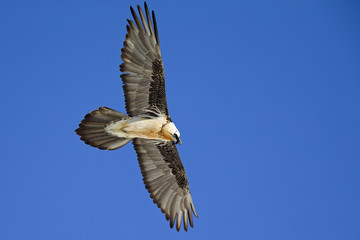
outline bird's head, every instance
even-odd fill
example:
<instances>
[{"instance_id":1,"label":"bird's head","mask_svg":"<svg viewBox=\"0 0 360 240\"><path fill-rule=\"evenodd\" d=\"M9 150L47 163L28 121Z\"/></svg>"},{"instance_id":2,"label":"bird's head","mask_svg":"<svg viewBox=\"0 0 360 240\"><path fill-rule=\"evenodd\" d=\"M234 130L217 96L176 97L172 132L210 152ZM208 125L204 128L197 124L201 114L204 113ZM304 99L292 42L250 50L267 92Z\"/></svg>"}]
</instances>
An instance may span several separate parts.
<instances>
[{"instance_id":1,"label":"bird's head","mask_svg":"<svg viewBox=\"0 0 360 240\"><path fill-rule=\"evenodd\" d=\"M169 140L173 141L177 144L179 144L181 145L180 133L173 122L169 122L169 123L165 125L164 129L165 137L168 137L169 139Z\"/></svg>"}]
</instances>

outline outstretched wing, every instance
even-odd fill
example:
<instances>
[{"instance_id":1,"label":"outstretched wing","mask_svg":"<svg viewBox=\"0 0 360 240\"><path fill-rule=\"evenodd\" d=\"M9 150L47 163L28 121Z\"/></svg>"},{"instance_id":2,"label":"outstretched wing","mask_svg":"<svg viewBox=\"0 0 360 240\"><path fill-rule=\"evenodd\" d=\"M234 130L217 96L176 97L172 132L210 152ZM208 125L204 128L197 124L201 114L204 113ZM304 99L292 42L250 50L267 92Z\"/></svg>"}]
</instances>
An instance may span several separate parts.
<instances>
[{"instance_id":1,"label":"outstretched wing","mask_svg":"<svg viewBox=\"0 0 360 240\"><path fill-rule=\"evenodd\" d=\"M124 63L120 65L120 71L126 73L121 75L125 97L127 113L131 116L137 116L144 113L145 110L155 106L168 117L168 113L165 89L165 79L158 34L154 11L152 11L153 25L148 8L145 2L145 7L146 19L139 5L138 7L141 23L132 6L130 7L135 23L128 19L127 32L126 38L122 52L121 57Z\"/></svg>"},{"instance_id":2,"label":"outstretched wing","mask_svg":"<svg viewBox=\"0 0 360 240\"><path fill-rule=\"evenodd\" d=\"M162 141L136 138L133 141L134 146L138 156L138 159L142 174L144 183L150 194L150 196L165 215L167 220L170 220L170 227L173 228L176 218L176 228L179 232L183 217L184 228L187 232L188 219L192 228L193 226L193 214L197 217L192 200L189 188L187 177L176 147L174 143Z\"/></svg>"}]
</instances>

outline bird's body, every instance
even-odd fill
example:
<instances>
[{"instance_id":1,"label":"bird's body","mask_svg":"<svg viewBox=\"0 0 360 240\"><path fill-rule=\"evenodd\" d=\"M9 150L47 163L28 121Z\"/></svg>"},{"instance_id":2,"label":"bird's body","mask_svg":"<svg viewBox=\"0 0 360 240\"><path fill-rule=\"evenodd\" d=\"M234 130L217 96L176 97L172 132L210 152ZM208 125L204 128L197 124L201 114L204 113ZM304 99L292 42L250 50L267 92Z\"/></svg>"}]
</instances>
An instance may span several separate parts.
<instances>
[{"instance_id":1,"label":"bird's body","mask_svg":"<svg viewBox=\"0 0 360 240\"><path fill-rule=\"evenodd\" d=\"M186 232L189 224L193 227L193 215L197 216L192 200L187 177L176 147L176 143L181 143L179 132L169 115L167 105L165 89L165 78L160 48L157 26L154 12L152 12L152 20L145 2L145 15L138 5L139 18L132 7L130 7L135 23L128 19L126 40L122 49L121 59L125 62L120 65L120 70L125 74L121 74L126 105L127 115L106 107L101 107L87 114L81 122L76 132L85 143L100 149L115 150L132 141L138 156L138 160L145 185L154 201L169 221L172 228L176 222L176 228L178 232L183 221Z\"/></svg>"},{"instance_id":2,"label":"bird's body","mask_svg":"<svg viewBox=\"0 0 360 240\"><path fill-rule=\"evenodd\" d=\"M121 138L139 138L159 140L168 141L172 141L174 140L171 133L174 132L174 127L176 129L174 123L169 121L165 116L161 116L153 118L149 118L139 116L135 117L132 117L122 120L114 122L110 124L105 128L107 132L114 136Z\"/></svg>"}]
</instances>

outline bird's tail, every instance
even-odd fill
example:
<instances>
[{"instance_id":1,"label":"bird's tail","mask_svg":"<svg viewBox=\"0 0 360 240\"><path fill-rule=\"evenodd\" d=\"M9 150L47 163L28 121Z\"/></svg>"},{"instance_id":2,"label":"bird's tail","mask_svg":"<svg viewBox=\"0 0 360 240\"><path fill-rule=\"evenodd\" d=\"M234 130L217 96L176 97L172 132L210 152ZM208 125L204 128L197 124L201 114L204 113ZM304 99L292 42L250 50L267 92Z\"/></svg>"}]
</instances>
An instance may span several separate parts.
<instances>
[{"instance_id":1,"label":"bird's tail","mask_svg":"<svg viewBox=\"0 0 360 240\"><path fill-rule=\"evenodd\" d=\"M116 136L112 135L106 131L106 127L110 124L117 121L122 120L129 118L128 116L112 109L105 107L99 107L98 109L91 112L86 115L79 125L79 128L74 131L81 136L81 138L85 143L103 150L105 149L110 150L114 150L121 147L125 145L133 139L131 138L120 138Z\"/></svg>"}]
</instances>

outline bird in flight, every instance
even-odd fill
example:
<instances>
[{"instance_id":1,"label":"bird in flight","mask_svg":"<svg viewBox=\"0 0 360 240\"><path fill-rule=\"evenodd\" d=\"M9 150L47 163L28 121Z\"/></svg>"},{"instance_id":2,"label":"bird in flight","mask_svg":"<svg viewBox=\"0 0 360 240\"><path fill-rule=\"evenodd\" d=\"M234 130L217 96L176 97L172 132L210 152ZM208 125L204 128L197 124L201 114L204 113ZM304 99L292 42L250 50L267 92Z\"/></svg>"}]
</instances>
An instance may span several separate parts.
<instances>
[{"instance_id":1,"label":"bird in flight","mask_svg":"<svg viewBox=\"0 0 360 240\"><path fill-rule=\"evenodd\" d=\"M166 219L170 221L170 227L173 228L176 219L176 230L180 230L182 220L186 232L188 228L188 221L193 228L193 214L197 217L189 188L187 176L175 144L181 144L180 133L171 119L168 112L165 88L165 78L159 42L158 31L154 11L151 18L146 2L144 2L145 16L139 5L137 7L140 19L132 7L130 8L134 21L128 19L127 32L121 55L123 62L120 67L122 81L125 98L127 115L106 107L101 107L87 114L81 122L76 132L86 144L100 149L115 150L132 141L137 155L145 186L154 202L165 215Z\"/></svg>"}]
</instances>

